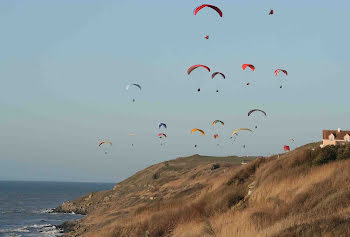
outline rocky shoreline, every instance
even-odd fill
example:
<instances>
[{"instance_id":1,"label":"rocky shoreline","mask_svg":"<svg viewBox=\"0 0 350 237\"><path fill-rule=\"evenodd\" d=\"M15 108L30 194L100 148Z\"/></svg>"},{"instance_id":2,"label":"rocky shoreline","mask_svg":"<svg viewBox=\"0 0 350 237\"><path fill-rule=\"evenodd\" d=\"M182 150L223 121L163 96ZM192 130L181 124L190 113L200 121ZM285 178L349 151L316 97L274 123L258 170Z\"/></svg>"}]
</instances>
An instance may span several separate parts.
<instances>
[{"instance_id":1,"label":"rocky shoreline","mask_svg":"<svg viewBox=\"0 0 350 237\"><path fill-rule=\"evenodd\" d=\"M76 225L74 222L75 221L67 221L63 222L63 223L59 225L55 225L55 226L60 232L61 233L66 233L70 232L74 230Z\"/></svg>"},{"instance_id":2,"label":"rocky shoreline","mask_svg":"<svg viewBox=\"0 0 350 237\"><path fill-rule=\"evenodd\" d=\"M63 202L62 205L57 207L52 210L52 213L64 213L82 215L82 216L83 217L78 220L68 221L63 222L62 224L56 225L54 226L58 229L59 229L61 234L69 233L70 232L74 232L78 227L79 229L79 220L83 218L88 214L88 210L86 206L83 205L77 206L74 204L74 201L66 201L68 202ZM93 194L89 194L86 196L90 196Z\"/></svg>"},{"instance_id":3,"label":"rocky shoreline","mask_svg":"<svg viewBox=\"0 0 350 237\"><path fill-rule=\"evenodd\" d=\"M72 202L64 202L62 205L54 209L53 210L54 213L71 213L83 215L87 215L87 210L84 208L83 207L79 208L73 205Z\"/></svg>"}]
</instances>

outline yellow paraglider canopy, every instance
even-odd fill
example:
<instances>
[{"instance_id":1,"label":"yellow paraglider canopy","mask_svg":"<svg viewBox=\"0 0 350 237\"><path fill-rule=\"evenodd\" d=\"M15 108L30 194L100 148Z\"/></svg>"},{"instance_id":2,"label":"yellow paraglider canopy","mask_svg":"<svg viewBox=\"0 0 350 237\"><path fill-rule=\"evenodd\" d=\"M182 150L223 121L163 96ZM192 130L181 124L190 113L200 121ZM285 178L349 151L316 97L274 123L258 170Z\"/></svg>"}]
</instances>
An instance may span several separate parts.
<instances>
[{"instance_id":1,"label":"yellow paraglider canopy","mask_svg":"<svg viewBox=\"0 0 350 237\"><path fill-rule=\"evenodd\" d=\"M105 141L101 141L99 144L99 146L100 146L105 143L107 143L111 145L112 147L112 143L108 141L103 140Z\"/></svg>"},{"instance_id":2,"label":"yellow paraglider canopy","mask_svg":"<svg viewBox=\"0 0 350 237\"><path fill-rule=\"evenodd\" d=\"M253 131L247 128L238 128L240 129L236 129L232 134L232 136L235 134L239 131L245 130L248 131L253 132Z\"/></svg>"},{"instance_id":3,"label":"yellow paraglider canopy","mask_svg":"<svg viewBox=\"0 0 350 237\"><path fill-rule=\"evenodd\" d=\"M205 132L203 130L195 128L196 129L192 129L191 132L191 134L197 131L199 132L204 136L205 136Z\"/></svg>"}]
</instances>

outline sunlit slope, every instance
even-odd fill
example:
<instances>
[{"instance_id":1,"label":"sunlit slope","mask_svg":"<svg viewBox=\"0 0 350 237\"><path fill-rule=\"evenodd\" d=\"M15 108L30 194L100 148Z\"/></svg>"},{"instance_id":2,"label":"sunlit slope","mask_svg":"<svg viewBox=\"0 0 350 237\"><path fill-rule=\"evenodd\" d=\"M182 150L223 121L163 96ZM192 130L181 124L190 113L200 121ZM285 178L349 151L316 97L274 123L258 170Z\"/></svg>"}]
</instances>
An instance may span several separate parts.
<instances>
[{"instance_id":1,"label":"sunlit slope","mask_svg":"<svg viewBox=\"0 0 350 237\"><path fill-rule=\"evenodd\" d=\"M162 163L149 167L117 185L112 191L101 192L86 196L73 202L73 206L85 205L92 206L87 217L72 226L69 235L97 236L99 234L105 236L241 236L350 236L350 145L333 147L320 148L318 143L306 145L288 153L266 158L258 158L246 165L240 165L239 158L235 157L222 158L193 156ZM220 168L212 169L215 163L219 164Z\"/></svg>"}]
</instances>

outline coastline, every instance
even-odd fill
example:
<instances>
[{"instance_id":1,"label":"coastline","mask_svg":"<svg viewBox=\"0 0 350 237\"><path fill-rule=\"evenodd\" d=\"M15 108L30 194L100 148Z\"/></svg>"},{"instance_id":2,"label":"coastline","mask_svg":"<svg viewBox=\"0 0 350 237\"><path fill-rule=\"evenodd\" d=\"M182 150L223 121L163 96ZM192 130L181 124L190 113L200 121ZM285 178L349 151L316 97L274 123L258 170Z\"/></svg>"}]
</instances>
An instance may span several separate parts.
<instances>
[{"instance_id":1,"label":"coastline","mask_svg":"<svg viewBox=\"0 0 350 237\"><path fill-rule=\"evenodd\" d=\"M320 143L316 142L299 147L289 152L268 157L260 157L243 164L240 162L247 157L212 157L195 155L187 157L183 157L153 165L116 184L112 190L91 193L69 202L65 202L55 210L67 213L79 211L89 214L84 218L57 225L65 236L180 236L284 236L298 236L303 230L303 236L345 236L349 236L349 211L350 191L343 188L348 185L350 161L349 151L350 145L320 148ZM338 207L330 217L326 210L336 206ZM297 223L293 221L301 216L308 217ZM281 219L288 219L281 228ZM276 211L270 212L272 206ZM232 235L227 235L227 233L239 233ZM227 219L238 220L228 222ZM322 206L315 205L322 202Z\"/></svg>"},{"instance_id":2,"label":"coastline","mask_svg":"<svg viewBox=\"0 0 350 237\"><path fill-rule=\"evenodd\" d=\"M56 236L61 236L61 234L63 234L74 231L76 228L80 220L87 216L87 213L78 213L71 211L66 211L62 209L62 205L53 209L51 213L61 213L66 214L79 215L80 217L81 218L69 221L65 221L60 224L56 225L54 225L57 230L58 230L60 234Z\"/></svg>"},{"instance_id":3,"label":"coastline","mask_svg":"<svg viewBox=\"0 0 350 237\"><path fill-rule=\"evenodd\" d=\"M42 237L51 236L60 236L69 229L67 223L76 220L80 220L85 217L84 212L74 211L60 211L56 208L66 200L74 200L81 196L95 191L112 189L115 184L107 183L92 183L70 182L31 181L3 180L0 183L0 236L38 236Z\"/></svg>"},{"instance_id":4,"label":"coastline","mask_svg":"<svg viewBox=\"0 0 350 237\"><path fill-rule=\"evenodd\" d=\"M54 209L55 212L62 213L73 213L86 215L86 218L65 222L57 226L62 232L68 236L79 236L88 233L93 236L98 233L108 236L109 234L99 230L99 226L103 226L112 220L128 217L140 207L145 207L155 205L164 201L171 201L181 199L191 199L199 197L202 192L205 193L214 184L216 179L223 179L228 175L241 167L242 160L254 161L256 157L239 157L235 156L225 157L212 157L206 156L194 155L187 157L181 157L174 160L167 161L152 165L138 172L126 179L115 185L113 189L102 191L89 193L74 200L66 202ZM97 225L91 225L91 219Z\"/></svg>"},{"instance_id":5,"label":"coastline","mask_svg":"<svg viewBox=\"0 0 350 237\"><path fill-rule=\"evenodd\" d=\"M77 225L77 223L75 223L79 220L74 220L76 221L66 221L61 224L57 225L54 225L57 230L58 230L60 234L64 234L69 232L74 231ZM61 235L56 235L59 236Z\"/></svg>"}]
</instances>

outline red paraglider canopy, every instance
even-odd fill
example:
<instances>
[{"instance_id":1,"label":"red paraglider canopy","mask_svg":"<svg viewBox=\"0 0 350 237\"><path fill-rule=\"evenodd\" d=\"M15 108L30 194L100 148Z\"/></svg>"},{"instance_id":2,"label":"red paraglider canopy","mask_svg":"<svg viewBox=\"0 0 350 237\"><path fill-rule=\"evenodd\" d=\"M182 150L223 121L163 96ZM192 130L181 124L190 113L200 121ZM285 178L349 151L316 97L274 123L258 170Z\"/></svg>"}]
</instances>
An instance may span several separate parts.
<instances>
[{"instance_id":1,"label":"red paraglider canopy","mask_svg":"<svg viewBox=\"0 0 350 237\"><path fill-rule=\"evenodd\" d=\"M207 39L209 39L209 36L207 35L204 37Z\"/></svg>"},{"instance_id":2,"label":"red paraglider canopy","mask_svg":"<svg viewBox=\"0 0 350 237\"><path fill-rule=\"evenodd\" d=\"M245 68L247 67L251 68L252 71L255 71L255 66L251 64L243 64L242 67L243 70L247 69Z\"/></svg>"},{"instance_id":3,"label":"red paraglider canopy","mask_svg":"<svg viewBox=\"0 0 350 237\"><path fill-rule=\"evenodd\" d=\"M274 10L271 9L269 13L269 15L273 15L274 14Z\"/></svg>"},{"instance_id":4,"label":"red paraglider canopy","mask_svg":"<svg viewBox=\"0 0 350 237\"><path fill-rule=\"evenodd\" d=\"M214 72L211 77L213 80L215 76L219 74L220 75L223 77L224 80L226 78L224 74L220 72Z\"/></svg>"},{"instance_id":5,"label":"red paraglider canopy","mask_svg":"<svg viewBox=\"0 0 350 237\"><path fill-rule=\"evenodd\" d=\"M202 67L206 69L210 72L210 68L204 65L194 65L190 67L189 67L187 71L188 76L194 69L195 69L199 67Z\"/></svg>"},{"instance_id":6,"label":"red paraglider canopy","mask_svg":"<svg viewBox=\"0 0 350 237\"><path fill-rule=\"evenodd\" d=\"M162 138L163 137L167 138L167 135L163 133L159 133L158 136L158 137Z\"/></svg>"},{"instance_id":7,"label":"red paraglider canopy","mask_svg":"<svg viewBox=\"0 0 350 237\"><path fill-rule=\"evenodd\" d=\"M277 77L278 73L282 71L287 77L288 73L286 70L282 69L276 69L275 72L274 72Z\"/></svg>"},{"instance_id":8,"label":"red paraglider canopy","mask_svg":"<svg viewBox=\"0 0 350 237\"><path fill-rule=\"evenodd\" d=\"M215 10L220 16L221 17L223 16L222 11L217 7L212 5L206 4L202 4L204 5L198 6L196 9L195 7L194 14L195 15L202 9L206 7L209 7Z\"/></svg>"}]
</instances>

